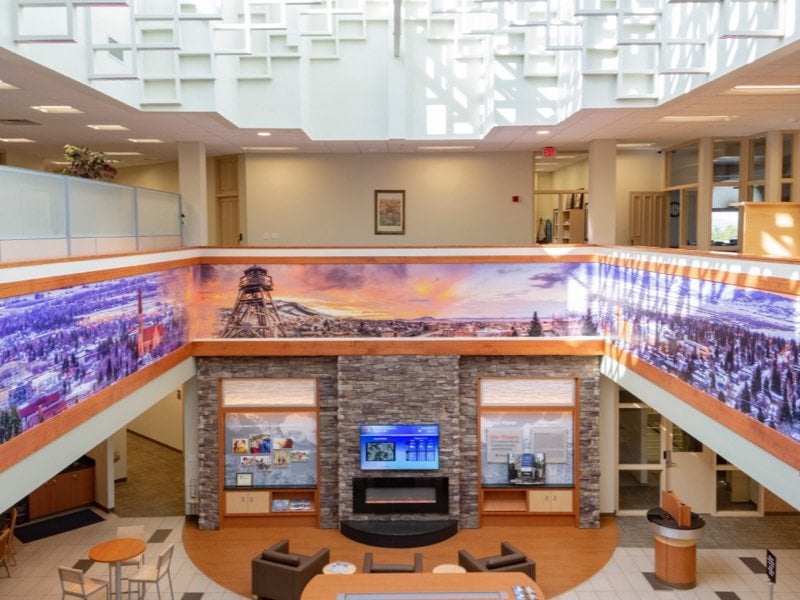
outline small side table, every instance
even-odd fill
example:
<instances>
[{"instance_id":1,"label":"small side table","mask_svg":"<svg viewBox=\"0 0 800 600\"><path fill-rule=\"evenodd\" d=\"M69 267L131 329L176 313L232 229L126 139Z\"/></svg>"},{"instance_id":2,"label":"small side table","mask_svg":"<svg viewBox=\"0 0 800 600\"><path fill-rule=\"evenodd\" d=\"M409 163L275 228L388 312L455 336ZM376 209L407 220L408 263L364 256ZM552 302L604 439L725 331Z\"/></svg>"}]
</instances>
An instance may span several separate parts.
<instances>
[{"instance_id":1,"label":"small side table","mask_svg":"<svg viewBox=\"0 0 800 600\"><path fill-rule=\"evenodd\" d=\"M434 567L432 571L434 573L466 573L466 569L456 564L441 564Z\"/></svg>"},{"instance_id":2,"label":"small side table","mask_svg":"<svg viewBox=\"0 0 800 600\"><path fill-rule=\"evenodd\" d=\"M336 574L340 574L347 575L356 573L356 566L352 563L344 561L335 561L324 566L322 572L327 575Z\"/></svg>"}]
</instances>

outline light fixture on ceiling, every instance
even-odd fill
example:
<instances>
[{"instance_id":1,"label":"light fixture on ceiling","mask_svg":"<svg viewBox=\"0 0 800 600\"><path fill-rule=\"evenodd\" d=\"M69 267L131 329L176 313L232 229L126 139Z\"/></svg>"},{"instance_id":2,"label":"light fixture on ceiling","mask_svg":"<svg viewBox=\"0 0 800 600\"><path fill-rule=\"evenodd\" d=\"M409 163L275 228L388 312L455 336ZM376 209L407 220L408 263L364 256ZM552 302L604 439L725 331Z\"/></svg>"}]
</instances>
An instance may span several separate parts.
<instances>
[{"instance_id":1,"label":"light fixture on ceiling","mask_svg":"<svg viewBox=\"0 0 800 600\"><path fill-rule=\"evenodd\" d=\"M20 88L6 82L0 80L0 90L16 90Z\"/></svg>"},{"instance_id":2,"label":"light fixture on ceiling","mask_svg":"<svg viewBox=\"0 0 800 600\"><path fill-rule=\"evenodd\" d=\"M770 84L768 85L738 85L728 90L728 93L748 95L747 94L761 95L766 94L800 94L800 85L794 84Z\"/></svg>"},{"instance_id":3,"label":"light fixture on ceiling","mask_svg":"<svg viewBox=\"0 0 800 600\"><path fill-rule=\"evenodd\" d=\"M31 106L32 109L45 113L52 114L68 114L81 113L84 112L71 106L65 105L44 105L40 106Z\"/></svg>"},{"instance_id":4,"label":"light fixture on ceiling","mask_svg":"<svg viewBox=\"0 0 800 600\"><path fill-rule=\"evenodd\" d=\"M100 131L125 131L130 130L126 127L121 125L115 124L88 124L87 127Z\"/></svg>"},{"instance_id":5,"label":"light fixture on ceiling","mask_svg":"<svg viewBox=\"0 0 800 600\"><path fill-rule=\"evenodd\" d=\"M102 153L107 156L142 156L142 153L133 151L106 151Z\"/></svg>"},{"instance_id":6,"label":"light fixture on ceiling","mask_svg":"<svg viewBox=\"0 0 800 600\"><path fill-rule=\"evenodd\" d=\"M430 145L428 146L418 146L417 150L424 151L467 151L475 149L473 145Z\"/></svg>"},{"instance_id":7,"label":"light fixture on ceiling","mask_svg":"<svg viewBox=\"0 0 800 600\"><path fill-rule=\"evenodd\" d=\"M260 136L264 137L268 137L272 135L271 132L268 132L264 131L262 132L258 132L257 135Z\"/></svg>"},{"instance_id":8,"label":"light fixture on ceiling","mask_svg":"<svg viewBox=\"0 0 800 600\"><path fill-rule=\"evenodd\" d=\"M537 136L538 135L546 135L550 133L550 131L548 130L540 130L536 131Z\"/></svg>"},{"instance_id":9,"label":"light fixture on ceiling","mask_svg":"<svg viewBox=\"0 0 800 600\"><path fill-rule=\"evenodd\" d=\"M300 149L298 147L288 146L246 146L241 148L245 151L250 151L285 152L297 151Z\"/></svg>"},{"instance_id":10,"label":"light fixture on ceiling","mask_svg":"<svg viewBox=\"0 0 800 600\"><path fill-rule=\"evenodd\" d=\"M642 149L654 147L654 143L650 142L650 143L643 142L635 143L617 143L616 146L617 148L634 149Z\"/></svg>"},{"instance_id":11,"label":"light fixture on ceiling","mask_svg":"<svg viewBox=\"0 0 800 600\"><path fill-rule=\"evenodd\" d=\"M156 138L128 138L128 142L129 141L133 143L152 144L156 144L165 143L161 140Z\"/></svg>"},{"instance_id":12,"label":"light fixture on ceiling","mask_svg":"<svg viewBox=\"0 0 800 600\"><path fill-rule=\"evenodd\" d=\"M35 141L27 138L0 138L0 142L7 143L31 143Z\"/></svg>"},{"instance_id":13,"label":"light fixture on ceiling","mask_svg":"<svg viewBox=\"0 0 800 600\"><path fill-rule=\"evenodd\" d=\"M555 166L559 163L555 162L537 162L536 165L537 169L538 167L549 166Z\"/></svg>"},{"instance_id":14,"label":"light fixture on ceiling","mask_svg":"<svg viewBox=\"0 0 800 600\"><path fill-rule=\"evenodd\" d=\"M658 119L657 122L668 123L697 123L720 122L726 122L735 119L735 116L723 115L687 115L685 116L665 116Z\"/></svg>"}]
</instances>

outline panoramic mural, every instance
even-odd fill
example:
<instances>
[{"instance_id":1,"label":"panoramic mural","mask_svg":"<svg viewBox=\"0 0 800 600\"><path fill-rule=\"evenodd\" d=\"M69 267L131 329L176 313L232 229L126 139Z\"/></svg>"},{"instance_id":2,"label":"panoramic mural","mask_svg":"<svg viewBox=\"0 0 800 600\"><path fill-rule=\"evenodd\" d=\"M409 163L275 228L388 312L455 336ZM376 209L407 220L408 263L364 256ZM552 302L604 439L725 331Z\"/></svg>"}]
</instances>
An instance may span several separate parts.
<instances>
[{"instance_id":1,"label":"panoramic mural","mask_svg":"<svg viewBox=\"0 0 800 600\"><path fill-rule=\"evenodd\" d=\"M521 337L604 336L629 353L690 384L701 391L800 442L800 302L794 297L639 269L589 263L444 263L283 263L202 265L0 300L0 442L52 416L193 339L384 337Z\"/></svg>"},{"instance_id":2,"label":"panoramic mural","mask_svg":"<svg viewBox=\"0 0 800 600\"><path fill-rule=\"evenodd\" d=\"M726 404L800 442L800 305L796 297L744 288L719 282L707 281L631 268L601 265L598 269L596 301L600 328L621 348Z\"/></svg>"},{"instance_id":3,"label":"panoramic mural","mask_svg":"<svg viewBox=\"0 0 800 600\"><path fill-rule=\"evenodd\" d=\"M188 269L177 269L159 273L101 282L0 300L0 443L81 401L186 343L188 331L184 311L184 292L190 273Z\"/></svg>"},{"instance_id":4,"label":"panoramic mural","mask_svg":"<svg viewBox=\"0 0 800 600\"><path fill-rule=\"evenodd\" d=\"M202 265L199 286L200 294L190 309L197 321L192 334L199 338L340 337L491 337L599 335L588 302L594 266L589 263L474 263Z\"/></svg>"}]
</instances>

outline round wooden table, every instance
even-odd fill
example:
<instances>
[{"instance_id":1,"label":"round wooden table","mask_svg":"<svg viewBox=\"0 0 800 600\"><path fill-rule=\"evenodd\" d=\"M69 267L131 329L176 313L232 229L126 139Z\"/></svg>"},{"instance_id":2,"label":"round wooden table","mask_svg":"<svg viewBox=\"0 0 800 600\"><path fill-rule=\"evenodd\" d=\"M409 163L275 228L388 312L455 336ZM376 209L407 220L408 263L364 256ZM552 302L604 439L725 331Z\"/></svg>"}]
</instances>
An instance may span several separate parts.
<instances>
[{"instance_id":1,"label":"round wooden table","mask_svg":"<svg viewBox=\"0 0 800 600\"><path fill-rule=\"evenodd\" d=\"M335 561L328 564L323 567L323 574L346 574L348 575L356 573L356 566L352 563L344 561Z\"/></svg>"},{"instance_id":2,"label":"round wooden table","mask_svg":"<svg viewBox=\"0 0 800 600\"><path fill-rule=\"evenodd\" d=\"M116 587L115 596L117 600L121 600L121 562L131 559L143 553L146 548L146 544L144 540L137 538L120 537L102 542L92 547L89 552L89 558L96 562L109 563L113 563L115 567L115 581Z\"/></svg>"},{"instance_id":3,"label":"round wooden table","mask_svg":"<svg viewBox=\"0 0 800 600\"><path fill-rule=\"evenodd\" d=\"M448 563L435 566L432 570L433 573L465 573L466 569L460 565L454 564L446 564Z\"/></svg>"}]
</instances>

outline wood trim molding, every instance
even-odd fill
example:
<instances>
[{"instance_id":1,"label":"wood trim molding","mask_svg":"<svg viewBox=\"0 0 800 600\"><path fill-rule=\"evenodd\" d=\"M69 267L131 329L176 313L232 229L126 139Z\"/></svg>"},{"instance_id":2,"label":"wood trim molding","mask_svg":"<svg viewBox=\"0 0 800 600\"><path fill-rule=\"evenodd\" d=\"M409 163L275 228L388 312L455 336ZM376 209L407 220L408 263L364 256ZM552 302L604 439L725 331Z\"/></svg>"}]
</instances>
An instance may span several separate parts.
<instances>
[{"instance_id":1,"label":"wood trim molding","mask_svg":"<svg viewBox=\"0 0 800 600\"><path fill-rule=\"evenodd\" d=\"M27 430L3 444L0 454L0 472L1 472L39 450L124 398L156 377L166 372L184 360L191 357L191 349L188 344L121 380L109 386L66 410Z\"/></svg>"},{"instance_id":2,"label":"wood trim molding","mask_svg":"<svg viewBox=\"0 0 800 600\"><path fill-rule=\"evenodd\" d=\"M627 352L609 344L607 355L619 363L692 407L732 431L745 438L782 461L800 470L800 454L797 449L799 444L790 438L710 396L676 377L671 375Z\"/></svg>"},{"instance_id":3,"label":"wood trim molding","mask_svg":"<svg viewBox=\"0 0 800 600\"><path fill-rule=\"evenodd\" d=\"M560 356L603 356L607 343L603 338L438 338L407 338L333 339L284 339L252 340L212 339L191 341L192 355L198 357L225 356L335 356L376 355L508 355L539 356L543 355Z\"/></svg>"}]
</instances>

